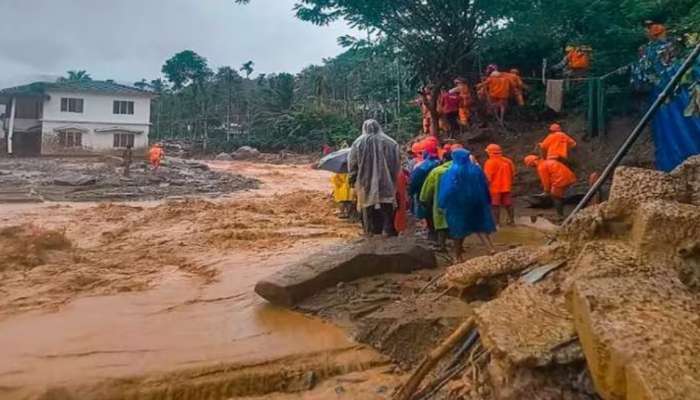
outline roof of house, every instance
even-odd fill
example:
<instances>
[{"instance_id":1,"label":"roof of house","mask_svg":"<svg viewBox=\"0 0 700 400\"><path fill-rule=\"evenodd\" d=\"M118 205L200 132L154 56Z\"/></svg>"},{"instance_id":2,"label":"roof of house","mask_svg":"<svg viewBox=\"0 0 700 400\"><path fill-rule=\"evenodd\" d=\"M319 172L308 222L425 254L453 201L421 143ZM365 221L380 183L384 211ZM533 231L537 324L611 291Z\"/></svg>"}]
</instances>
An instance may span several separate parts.
<instances>
[{"instance_id":1,"label":"roof of house","mask_svg":"<svg viewBox=\"0 0 700 400\"><path fill-rule=\"evenodd\" d=\"M154 93L129 86L116 83L112 81L105 81L92 80L88 81L70 81L48 82L35 82L30 84L8 88L0 90L0 96L42 96L51 91L78 92L84 92L125 95L142 96L154 96Z\"/></svg>"}]
</instances>

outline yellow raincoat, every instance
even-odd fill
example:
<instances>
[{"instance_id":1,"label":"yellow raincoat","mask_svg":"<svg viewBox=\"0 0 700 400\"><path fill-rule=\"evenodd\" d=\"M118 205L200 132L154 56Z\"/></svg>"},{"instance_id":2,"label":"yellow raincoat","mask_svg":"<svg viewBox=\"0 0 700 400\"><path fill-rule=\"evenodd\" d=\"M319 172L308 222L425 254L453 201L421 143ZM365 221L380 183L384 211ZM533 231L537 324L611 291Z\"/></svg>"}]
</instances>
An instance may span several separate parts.
<instances>
[{"instance_id":1,"label":"yellow raincoat","mask_svg":"<svg viewBox=\"0 0 700 400\"><path fill-rule=\"evenodd\" d=\"M338 203L348 201L353 201L353 191L349 183L349 178L348 174L344 173L345 174L334 174L331 179L331 182L333 186L333 191L334 201Z\"/></svg>"}]
</instances>

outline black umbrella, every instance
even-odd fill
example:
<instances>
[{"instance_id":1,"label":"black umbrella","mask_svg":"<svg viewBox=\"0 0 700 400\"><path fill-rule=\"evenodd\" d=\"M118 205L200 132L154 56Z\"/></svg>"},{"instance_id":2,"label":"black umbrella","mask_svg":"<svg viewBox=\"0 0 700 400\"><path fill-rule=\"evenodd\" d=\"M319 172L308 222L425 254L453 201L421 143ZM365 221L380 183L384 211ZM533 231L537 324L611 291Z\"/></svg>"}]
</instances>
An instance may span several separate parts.
<instances>
[{"instance_id":1,"label":"black umbrella","mask_svg":"<svg viewBox=\"0 0 700 400\"><path fill-rule=\"evenodd\" d=\"M324 170L336 173L348 173L348 155L350 151L350 147L345 149L342 149L332 153L324 157L319 161L318 165L318 169Z\"/></svg>"}]
</instances>

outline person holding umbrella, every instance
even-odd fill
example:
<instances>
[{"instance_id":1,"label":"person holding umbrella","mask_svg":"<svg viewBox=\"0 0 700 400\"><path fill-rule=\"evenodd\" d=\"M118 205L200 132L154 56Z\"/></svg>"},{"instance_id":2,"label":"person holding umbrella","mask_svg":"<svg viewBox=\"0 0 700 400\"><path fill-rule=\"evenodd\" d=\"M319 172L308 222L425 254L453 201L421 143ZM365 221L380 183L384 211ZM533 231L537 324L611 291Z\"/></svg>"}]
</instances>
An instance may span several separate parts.
<instances>
[{"instance_id":1,"label":"person holding umbrella","mask_svg":"<svg viewBox=\"0 0 700 400\"><path fill-rule=\"evenodd\" d=\"M354 142L347 157L350 182L354 187L358 203L358 210L362 212L363 224L366 234L371 235L383 234L387 236L396 236L396 231L394 225L394 213L396 201L397 181L401 167L399 146L396 141L384 133L380 124L376 120L370 119L364 122L361 135Z\"/></svg>"}]
</instances>

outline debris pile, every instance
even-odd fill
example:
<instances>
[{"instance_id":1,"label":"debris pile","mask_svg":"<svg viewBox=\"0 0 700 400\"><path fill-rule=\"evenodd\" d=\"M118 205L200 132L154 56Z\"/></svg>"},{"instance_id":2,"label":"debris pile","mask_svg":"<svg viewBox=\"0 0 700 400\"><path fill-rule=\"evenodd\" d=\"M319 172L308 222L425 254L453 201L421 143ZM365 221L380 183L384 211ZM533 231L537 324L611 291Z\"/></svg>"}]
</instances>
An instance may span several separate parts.
<instances>
[{"instance_id":1,"label":"debris pile","mask_svg":"<svg viewBox=\"0 0 700 400\"><path fill-rule=\"evenodd\" d=\"M514 249L495 257L482 257L450 268L443 283L467 291L492 280L502 281L492 299L475 309L473 320L482 346L489 353L488 361L466 369L461 379L448 385L451 398L466 399L644 399L664 400L700 398L700 362L695 355L700 351L700 289L700 160L700 156L691 159L670 174L623 166L616 171L608 202L586 209L559 233L555 244L537 249L529 248ZM477 379L476 369L487 377Z\"/></svg>"},{"instance_id":2,"label":"debris pile","mask_svg":"<svg viewBox=\"0 0 700 400\"><path fill-rule=\"evenodd\" d=\"M26 159L0 160L0 202L40 200L55 201L147 200L160 199L168 197L201 194L213 196L257 187L258 181L239 175L208 170L208 165L197 161L166 157L159 170L152 170L145 161L134 162L131 166L129 176L124 176L124 162L120 157L106 156L102 158L72 159L48 159L44 158Z\"/></svg>"}]
</instances>

